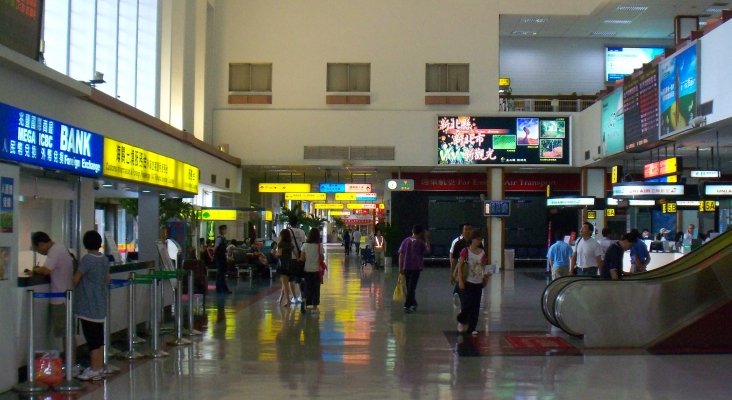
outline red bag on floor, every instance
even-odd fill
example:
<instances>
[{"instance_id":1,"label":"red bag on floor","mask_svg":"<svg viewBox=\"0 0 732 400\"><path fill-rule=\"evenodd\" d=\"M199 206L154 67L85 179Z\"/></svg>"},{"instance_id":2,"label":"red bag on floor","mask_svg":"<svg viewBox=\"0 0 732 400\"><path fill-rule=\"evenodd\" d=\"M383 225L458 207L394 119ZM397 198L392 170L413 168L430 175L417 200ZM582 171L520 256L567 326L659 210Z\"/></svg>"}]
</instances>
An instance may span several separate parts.
<instances>
[{"instance_id":1,"label":"red bag on floor","mask_svg":"<svg viewBox=\"0 0 732 400\"><path fill-rule=\"evenodd\" d=\"M38 382L51 386L59 385L63 380L64 376L62 367L63 363L57 352L38 352L34 361L35 380Z\"/></svg>"}]
</instances>

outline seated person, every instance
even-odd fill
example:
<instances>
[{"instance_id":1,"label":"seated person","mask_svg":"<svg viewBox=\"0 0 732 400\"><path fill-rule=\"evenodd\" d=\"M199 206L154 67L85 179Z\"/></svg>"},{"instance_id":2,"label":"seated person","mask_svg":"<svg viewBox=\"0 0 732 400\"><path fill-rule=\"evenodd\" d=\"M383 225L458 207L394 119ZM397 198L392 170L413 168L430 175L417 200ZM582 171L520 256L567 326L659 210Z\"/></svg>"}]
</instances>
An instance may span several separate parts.
<instances>
[{"instance_id":1,"label":"seated person","mask_svg":"<svg viewBox=\"0 0 732 400\"><path fill-rule=\"evenodd\" d=\"M261 240L256 240L248 251L245 251L246 263L252 265L254 273L261 276L269 276L268 265L268 260L266 255L262 251L262 246L263 244Z\"/></svg>"}]
</instances>

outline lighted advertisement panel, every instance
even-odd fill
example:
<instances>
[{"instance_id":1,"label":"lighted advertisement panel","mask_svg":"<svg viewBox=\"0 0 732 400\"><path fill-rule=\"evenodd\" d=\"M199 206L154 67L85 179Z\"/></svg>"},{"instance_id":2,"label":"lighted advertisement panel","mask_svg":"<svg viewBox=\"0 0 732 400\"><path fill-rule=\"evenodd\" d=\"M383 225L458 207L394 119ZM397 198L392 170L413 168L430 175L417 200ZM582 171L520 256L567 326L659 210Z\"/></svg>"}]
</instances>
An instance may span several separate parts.
<instances>
[{"instance_id":1,"label":"lighted advertisement panel","mask_svg":"<svg viewBox=\"0 0 732 400\"><path fill-rule=\"evenodd\" d=\"M696 111L698 103L697 95L698 79L697 71L698 63L698 47L695 43L684 50L666 59L659 64L660 86L659 94L660 114L660 139L671 136L690 127L692 119L697 116Z\"/></svg>"},{"instance_id":2,"label":"lighted advertisement panel","mask_svg":"<svg viewBox=\"0 0 732 400\"><path fill-rule=\"evenodd\" d=\"M463 165L487 164L498 165L568 165L570 161L570 117L484 117L462 116L438 116L438 130L437 146L438 164Z\"/></svg>"},{"instance_id":3,"label":"lighted advertisement panel","mask_svg":"<svg viewBox=\"0 0 732 400\"><path fill-rule=\"evenodd\" d=\"M605 81L612 83L633 73L635 69L641 68L645 64L651 62L655 57L664 53L665 48L649 47L640 48L636 47L607 47L605 54Z\"/></svg>"},{"instance_id":4,"label":"lighted advertisement panel","mask_svg":"<svg viewBox=\"0 0 732 400\"><path fill-rule=\"evenodd\" d=\"M606 156L612 155L618 153L623 152L625 148L623 102L623 90L617 89L602 100L601 126L602 128L602 153Z\"/></svg>"},{"instance_id":5,"label":"lighted advertisement panel","mask_svg":"<svg viewBox=\"0 0 732 400\"><path fill-rule=\"evenodd\" d=\"M625 79L623 87L623 111L625 148L626 152L641 152L659 145L658 130L659 100L658 91L658 66L647 66L642 73Z\"/></svg>"},{"instance_id":6,"label":"lighted advertisement panel","mask_svg":"<svg viewBox=\"0 0 732 400\"><path fill-rule=\"evenodd\" d=\"M12 1L0 1L0 40L0 44L16 51L34 60L38 60L40 41L41 43L41 29L43 10L43 0L16 0Z\"/></svg>"}]
</instances>

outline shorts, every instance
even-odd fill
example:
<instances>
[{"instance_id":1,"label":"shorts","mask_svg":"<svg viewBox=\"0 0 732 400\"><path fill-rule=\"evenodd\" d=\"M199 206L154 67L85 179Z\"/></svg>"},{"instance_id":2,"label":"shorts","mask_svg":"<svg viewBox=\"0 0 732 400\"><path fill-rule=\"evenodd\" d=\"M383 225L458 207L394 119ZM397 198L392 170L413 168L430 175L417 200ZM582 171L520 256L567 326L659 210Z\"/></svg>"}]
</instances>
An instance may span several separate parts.
<instances>
[{"instance_id":1,"label":"shorts","mask_svg":"<svg viewBox=\"0 0 732 400\"><path fill-rule=\"evenodd\" d=\"M66 333L66 304L50 304L49 313L50 313L52 333L53 333L54 337L60 338L65 337Z\"/></svg>"},{"instance_id":2,"label":"shorts","mask_svg":"<svg viewBox=\"0 0 732 400\"><path fill-rule=\"evenodd\" d=\"M81 324L83 333L86 340L89 351L95 350L102 347L104 344L104 322L96 322L83 319L80 318L79 320Z\"/></svg>"}]
</instances>

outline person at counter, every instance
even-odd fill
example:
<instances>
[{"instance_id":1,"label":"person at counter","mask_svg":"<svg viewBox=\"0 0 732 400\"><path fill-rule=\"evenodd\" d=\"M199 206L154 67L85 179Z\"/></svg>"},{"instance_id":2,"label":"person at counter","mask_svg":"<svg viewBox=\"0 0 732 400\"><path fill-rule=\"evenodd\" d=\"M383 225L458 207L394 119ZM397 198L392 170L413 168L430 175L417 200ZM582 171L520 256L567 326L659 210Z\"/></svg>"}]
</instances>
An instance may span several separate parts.
<instances>
[{"instance_id":1,"label":"person at counter","mask_svg":"<svg viewBox=\"0 0 732 400\"><path fill-rule=\"evenodd\" d=\"M651 257L646 244L643 238L637 229L632 229L630 233L635 239L632 243L630 250L631 273L635 273L646 272L646 266L651 262Z\"/></svg>"},{"instance_id":2,"label":"person at counter","mask_svg":"<svg viewBox=\"0 0 732 400\"><path fill-rule=\"evenodd\" d=\"M31 243L34 251L46 256L45 262L43 266L35 266L32 271L33 274L46 275L50 277L50 292L65 292L73 289L73 285L74 263L70 252L65 246L52 240L46 232L38 231L31 234ZM66 321L65 298L52 298L50 301L50 309L51 323L53 334L56 338L64 338L66 330Z\"/></svg>"},{"instance_id":3,"label":"person at counter","mask_svg":"<svg viewBox=\"0 0 732 400\"><path fill-rule=\"evenodd\" d=\"M600 274L602 278L610 280L618 280L622 279L623 273L623 261L622 261L624 253L631 248L632 244L637 241L637 237L631 233L626 233L622 235L621 239L610 245L604 256L604 261L600 268Z\"/></svg>"},{"instance_id":4,"label":"person at counter","mask_svg":"<svg viewBox=\"0 0 732 400\"><path fill-rule=\"evenodd\" d=\"M695 226L694 224L690 224L687 229L686 233L684 233L682 241L683 240L683 245L691 245L692 241L694 237Z\"/></svg>"},{"instance_id":5,"label":"person at counter","mask_svg":"<svg viewBox=\"0 0 732 400\"><path fill-rule=\"evenodd\" d=\"M570 259L570 272L575 275L588 276L598 276L598 268L602 266L602 250L598 242L591 236L594 230L592 224L588 222L584 222L580 231L580 237L576 240L573 253Z\"/></svg>"}]
</instances>

